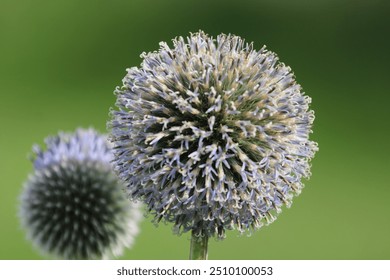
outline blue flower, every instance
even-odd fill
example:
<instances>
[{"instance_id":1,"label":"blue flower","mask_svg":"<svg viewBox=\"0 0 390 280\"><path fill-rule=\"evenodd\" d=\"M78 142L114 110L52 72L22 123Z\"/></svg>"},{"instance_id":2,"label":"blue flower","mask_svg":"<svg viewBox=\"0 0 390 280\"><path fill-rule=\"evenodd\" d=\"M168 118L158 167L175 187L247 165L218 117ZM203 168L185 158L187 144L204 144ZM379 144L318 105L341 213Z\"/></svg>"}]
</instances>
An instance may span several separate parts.
<instances>
[{"instance_id":1,"label":"blue flower","mask_svg":"<svg viewBox=\"0 0 390 280\"><path fill-rule=\"evenodd\" d=\"M198 235L224 238L226 229L237 229L241 232L258 228L273 221L283 205L290 206L294 195L298 195L303 187L301 179L310 177L310 161L318 149L316 143L308 140L315 114L309 108L311 99L303 93L290 68L279 62L278 57L264 47L258 51L238 36L221 34L215 39L200 31L185 39L181 37L173 40L173 48L163 41L158 51L142 55L143 61L140 67L131 67L123 80L123 86L116 91L118 109L111 112L112 119L109 125L112 130L110 138L114 145L114 160L115 170L126 183L129 196L145 202L157 221L164 220L173 223L177 233L191 231Z\"/></svg>"},{"instance_id":2,"label":"blue flower","mask_svg":"<svg viewBox=\"0 0 390 280\"><path fill-rule=\"evenodd\" d=\"M112 150L104 135L100 135L92 129L85 130L79 129L74 133L62 133L46 139L46 149L35 146L33 150L35 156L33 161L35 169L26 182L21 197L20 215L28 236L37 247L42 251L57 258L70 259L103 259L120 255L125 247L130 247L139 231L138 225L141 215L139 205L128 201L123 191L123 185L112 169L111 163L112 157Z\"/></svg>"}]
</instances>

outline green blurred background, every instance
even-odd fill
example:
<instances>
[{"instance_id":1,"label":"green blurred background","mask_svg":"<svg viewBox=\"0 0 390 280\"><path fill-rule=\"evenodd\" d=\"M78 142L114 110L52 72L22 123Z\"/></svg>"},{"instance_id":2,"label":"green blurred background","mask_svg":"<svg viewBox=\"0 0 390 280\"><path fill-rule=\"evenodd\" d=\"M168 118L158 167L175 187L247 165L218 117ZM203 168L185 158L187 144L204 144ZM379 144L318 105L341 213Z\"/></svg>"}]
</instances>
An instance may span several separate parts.
<instances>
[{"instance_id":1,"label":"green blurred background","mask_svg":"<svg viewBox=\"0 0 390 280\"><path fill-rule=\"evenodd\" d=\"M312 177L301 195L295 199L291 209L285 209L275 223L256 232L249 238L230 231L225 241L211 241L209 245L209 259L390 259L390 127L389 122L390 0L252 0L195 0L122 0L98 1L0 0L0 259L42 259L26 239L17 217L18 199L23 183L33 168L27 158L33 143L41 143L46 136L61 130L71 131L78 127L95 127L104 133L109 109L116 102L112 90L121 83L126 67L139 66L141 53L156 50L160 41L168 41L179 35L185 36L200 29L214 36L222 32L236 34L254 42L257 50L264 44L279 55L281 61L292 67L300 84L313 100L312 107L316 113L313 139L319 142L320 150L313 161ZM122 259L187 259L189 250L189 235L176 236L172 234L170 225L153 226L149 217L142 223L142 230L133 249L126 252Z\"/></svg>"}]
</instances>

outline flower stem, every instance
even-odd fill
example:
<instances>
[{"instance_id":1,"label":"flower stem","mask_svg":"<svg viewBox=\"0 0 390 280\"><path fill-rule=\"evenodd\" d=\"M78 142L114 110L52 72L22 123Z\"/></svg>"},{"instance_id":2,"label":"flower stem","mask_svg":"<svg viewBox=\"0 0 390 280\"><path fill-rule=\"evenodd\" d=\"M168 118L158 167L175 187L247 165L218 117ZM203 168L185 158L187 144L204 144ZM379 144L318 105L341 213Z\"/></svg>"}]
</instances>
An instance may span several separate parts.
<instances>
[{"instance_id":1,"label":"flower stem","mask_svg":"<svg viewBox=\"0 0 390 280\"><path fill-rule=\"evenodd\" d=\"M207 260L208 256L208 237L207 235L203 236L197 236L192 230L191 239L190 252L189 259L192 260Z\"/></svg>"}]
</instances>

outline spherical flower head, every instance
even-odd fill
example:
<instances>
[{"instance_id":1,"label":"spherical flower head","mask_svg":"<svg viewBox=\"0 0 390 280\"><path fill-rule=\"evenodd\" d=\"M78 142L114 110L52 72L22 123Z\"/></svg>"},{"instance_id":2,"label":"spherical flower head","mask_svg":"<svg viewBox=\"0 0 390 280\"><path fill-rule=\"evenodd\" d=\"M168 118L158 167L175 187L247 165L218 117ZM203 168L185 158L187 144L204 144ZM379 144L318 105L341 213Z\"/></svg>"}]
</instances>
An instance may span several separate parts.
<instances>
[{"instance_id":1,"label":"spherical flower head","mask_svg":"<svg viewBox=\"0 0 390 280\"><path fill-rule=\"evenodd\" d=\"M45 253L57 258L68 259L104 259L120 255L125 247L130 247L139 231L138 224L142 216L140 212L139 204L131 203L127 200L123 190L123 184L113 171L111 163L112 157L112 151L111 146L104 135L100 135L92 129L85 130L79 129L74 133L62 133L46 139L46 150L34 146L34 165L35 169L26 182L21 196L20 215L28 236L37 247Z\"/></svg>"},{"instance_id":2,"label":"spherical flower head","mask_svg":"<svg viewBox=\"0 0 390 280\"><path fill-rule=\"evenodd\" d=\"M112 112L111 123L115 170L126 183L129 194L145 202L158 221L162 219L173 223L177 233L191 230L199 235L225 237L225 229L237 229L242 232L258 228L273 221L283 205L290 206L294 194L298 195L303 187L301 180L310 176L310 161L317 149L317 143L308 140L315 114L309 108L311 99L302 92L290 68L279 62L277 55L263 48L258 51L238 36L221 34L215 39L200 31L185 39L181 37L173 40L173 49L162 41L159 51L142 55L143 61L140 68L130 68L123 81L123 86L116 90L118 110Z\"/></svg>"}]
</instances>

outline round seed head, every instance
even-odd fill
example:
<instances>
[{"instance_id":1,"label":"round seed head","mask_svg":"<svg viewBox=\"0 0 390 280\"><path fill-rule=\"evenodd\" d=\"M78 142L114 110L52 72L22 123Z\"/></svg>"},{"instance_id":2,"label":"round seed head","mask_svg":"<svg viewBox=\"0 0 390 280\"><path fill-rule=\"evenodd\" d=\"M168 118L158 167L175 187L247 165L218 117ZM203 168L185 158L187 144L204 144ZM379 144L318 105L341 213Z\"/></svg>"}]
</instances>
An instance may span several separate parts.
<instances>
[{"instance_id":1,"label":"round seed head","mask_svg":"<svg viewBox=\"0 0 390 280\"><path fill-rule=\"evenodd\" d=\"M116 90L118 109L111 112L112 119L109 125L112 129L111 140L114 145L114 160L115 170L126 183L129 196L143 200L158 222L162 219L174 223L175 230L179 233L191 230L200 235L224 237L226 229L237 229L242 232L271 223L284 205L290 206L294 194L298 195L303 187L301 180L310 176L310 161L317 149L317 143L308 140L315 114L309 108L311 99L303 93L290 68L279 62L278 57L264 47L258 51L238 36L221 34L215 39L200 31L185 39L181 37L174 39L172 48L162 41L159 51L142 55L143 61L140 67L131 67L123 80L123 86Z\"/></svg>"},{"instance_id":2,"label":"round seed head","mask_svg":"<svg viewBox=\"0 0 390 280\"><path fill-rule=\"evenodd\" d=\"M40 250L57 258L70 259L102 259L120 255L125 247L130 247L139 230L138 223L141 217L139 205L129 202L123 192L123 185L112 170L110 163L112 157L110 148L105 137L92 130L78 130L73 134L61 133L57 136L46 139L47 151L35 147L36 157L34 163L35 169L26 182L21 197L20 211L22 223L26 230L29 237Z\"/></svg>"}]
</instances>

